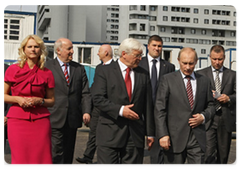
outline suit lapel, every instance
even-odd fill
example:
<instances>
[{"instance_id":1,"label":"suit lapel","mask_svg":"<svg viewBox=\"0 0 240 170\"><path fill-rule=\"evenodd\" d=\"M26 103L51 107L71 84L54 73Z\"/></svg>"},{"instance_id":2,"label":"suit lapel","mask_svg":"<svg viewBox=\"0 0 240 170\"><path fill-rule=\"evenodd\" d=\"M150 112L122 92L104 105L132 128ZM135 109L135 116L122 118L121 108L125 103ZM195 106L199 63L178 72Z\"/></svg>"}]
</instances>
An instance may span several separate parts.
<instances>
[{"instance_id":1,"label":"suit lapel","mask_svg":"<svg viewBox=\"0 0 240 170\"><path fill-rule=\"evenodd\" d=\"M187 94L186 89L183 78L182 77L180 70L174 75L176 75L175 82L179 87L179 93L180 91L179 95L180 93L179 97L183 96L183 100L187 103L189 104L189 109L190 107L190 106Z\"/></svg>"},{"instance_id":2,"label":"suit lapel","mask_svg":"<svg viewBox=\"0 0 240 170\"><path fill-rule=\"evenodd\" d=\"M65 81L66 81L63 71L56 57L54 60L54 64L53 69L55 69L57 74L59 74L60 77Z\"/></svg>"},{"instance_id":3,"label":"suit lapel","mask_svg":"<svg viewBox=\"0 0 240 170\"><path fill-rule=\"evenodd\" d=\"M212 70L211 66L209 68L208 66L207 72L207 76L210 78L212 89L216 90L215 89L215 82L213 76Z\"/></svg>"},{"instance_id":4,"label":"suit lapel","mask_svg":"<svg viewBox=\"0 0 240 170\"><path fill-rule=\"evenodd\" d=\"M230 77L225 76L230 74L226 73L229 71L224 67L223 66L223 71L222 82L221 87L221 91L222 93L223 89L228 81L228 78Z\"/></svg>"},{"instance_id":5,"label":"suit lapel","mask_svg":"<svg viewBox=\"0 0 240 170\"><path fill-rule=\"evenodd\" d=\"M70 86L73 79L73 76L75 72L75 68L76 69L73 65L71 61L69 63L70 71L70 75L69 84Z\"/></svg>"},{"instance_id":6,"label":"suit lapel","mask_svg":"<svg viewBox=\"0 0 240 170\"><path fill-rule=\"evenodd\" d=\"M128 95L124 79L123 78L122 73L120 67L118 63L118 62L117 60L114 64L113 62L114 69L113 70L115 74L113 74L117 76L115 77L120 77L117 79L118 81L117 85L119 83L122 88L122 90L127 97Z\"/></svg>"}]
</instances>

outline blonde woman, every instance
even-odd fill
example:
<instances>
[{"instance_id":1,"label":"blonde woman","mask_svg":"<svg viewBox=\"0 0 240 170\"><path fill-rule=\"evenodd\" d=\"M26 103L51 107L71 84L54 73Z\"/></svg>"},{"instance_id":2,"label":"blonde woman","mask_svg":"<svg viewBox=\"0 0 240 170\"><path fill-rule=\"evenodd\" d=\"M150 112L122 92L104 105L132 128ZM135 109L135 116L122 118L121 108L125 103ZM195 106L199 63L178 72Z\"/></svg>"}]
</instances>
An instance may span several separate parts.
<instances>
[{"instance_id":1,"label":"blonde woman","mask_svg":"<svg viewBox=\"0 0 240 170\"><path fill-rule=\"evenodd\" d=\"M55 84L52 72L44 66L46 55L46 48L42 39L35 35L28 35L22 42L18 50L19 55L19 59L18 63L12 65L6 70L4 82L4 102L12 104L7 115L8 121L8 136L10 148L11 148L12 164L48 164L52 163L51 150L51 127L49 117L50 113L47 108L54 105L54 88ZM11 91L11 95L9 95L10 89Z\"/></svg>"}]
</instances>

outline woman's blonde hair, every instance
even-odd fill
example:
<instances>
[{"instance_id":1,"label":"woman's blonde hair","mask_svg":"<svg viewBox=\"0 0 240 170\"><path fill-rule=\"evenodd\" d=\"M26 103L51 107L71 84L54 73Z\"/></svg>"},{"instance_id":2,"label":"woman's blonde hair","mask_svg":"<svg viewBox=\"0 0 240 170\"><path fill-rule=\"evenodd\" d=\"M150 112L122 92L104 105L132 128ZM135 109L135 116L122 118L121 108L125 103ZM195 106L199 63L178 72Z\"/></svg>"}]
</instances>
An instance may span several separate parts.
<instances>
[{"instance_id":1,"label":"woman's blonde hair","mask_svg":"<svg viewBox=\"0 0 240 170\"><path fill-rule=\"evenodd\" d=\"M24 65L27 60L27 57L25 53L24 52L25 47L29 39L33 39L37 42L36 43L40 45L41 54L39 58L38 65L38 67L42 70L44 69L44 65L46 60L47 53L46 46L45 46L43 41L39 36L35 35L28 35L22 42L19 48L18 47L18 52L19 56L18 61L20 68L23 68Z\"/></svg>"}]
</instances>

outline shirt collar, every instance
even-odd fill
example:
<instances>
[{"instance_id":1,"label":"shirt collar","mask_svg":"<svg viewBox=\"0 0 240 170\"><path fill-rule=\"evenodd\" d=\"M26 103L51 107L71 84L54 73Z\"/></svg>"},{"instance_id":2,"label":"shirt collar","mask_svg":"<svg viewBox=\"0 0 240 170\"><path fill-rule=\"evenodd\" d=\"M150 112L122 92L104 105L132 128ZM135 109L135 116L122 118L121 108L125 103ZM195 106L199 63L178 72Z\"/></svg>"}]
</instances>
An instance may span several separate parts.
<instances>
[{"instance_id":1,"label":"shirt collar","mask_svg":"<svg viewBox=\"0 0 240 170\"><path fill-rule=\"evenodd\" d=\"M118 61L120 68L122 72L126 70L128 68L125 64L120 61L120 59L118 59Z\"/></svg>"},{"instance_id":2,"label":"shirt collar","mask_svg":"<svg viewBox=\"0 0 240 170\"><path fill-rule=\"evenodd\" d=\"M111 63L113 59L108 60L106 63L103 64L107 65Z\"/></svg>"},{"instance_id":3,"label":"shirt collar","mask_svg":"<svg viewBox=\"0 0 240 170\"><path fill-rule=\"evenodd\" d=\"M212 66L211 65L212 71L213 72L215 72L217 70ZM222 72L223 72L223 66L217 71Z\"/></svg>"},{"instance_id":4,"label":"shirt collar","mask_svg":"<svg viewBox=\"0 0 240 170\"><path fill-rule=\"evenodd\" d=\"M190 74L191 79L195 80L196 78L194 72L194 70L191 75ZM183 79L186 78L186 75L182 73L181 69L180 72L182 76Z\"/></svg>"},{"instance_id":5,"label":"shirt collar","mask_svg":"<svg viewBox=\"0 0 240 170\"><path fill-rule=\"evenodd\" d=\"M148 61L150 64L154 58L155 59L160 62L160 56L156 58L151 57L149 54L147 55Z\"/></svg>"},{"instance_id":6,"label":"shirt collar","mask_svg":"<svg viewBox=\"0 0 240 170\"><path fill-rule=\"evenodd\" d=\"M60 66L63 66L65 63L61 61L57 56L58 63L59 61ZM68 67L69 63L66 63L67 64Z\"/></svg>"}]
</instances>

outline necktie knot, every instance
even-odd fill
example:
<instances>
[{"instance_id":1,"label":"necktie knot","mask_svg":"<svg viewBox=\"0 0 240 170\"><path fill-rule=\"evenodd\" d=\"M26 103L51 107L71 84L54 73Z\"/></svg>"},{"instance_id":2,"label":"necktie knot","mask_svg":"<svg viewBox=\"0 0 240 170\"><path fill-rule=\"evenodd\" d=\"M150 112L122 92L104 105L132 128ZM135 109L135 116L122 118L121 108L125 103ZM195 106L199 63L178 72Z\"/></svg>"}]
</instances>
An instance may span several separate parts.
<instances>
[{"instance_id":1,"label":"necktie knot","mask_svg":"<svg viewBox=\"0 0 240 170\"><path fill-rule=\"evenodd\" d=\"M157 62L157 61L158 60L154 59L152 61L155 66Z\"/></svg>"},{"instance_id":2,"label":"necktie knot","mask_svg":"<svg viewBox=\"0 0 240 170\"><path fill-rule=\"evenodd\" d=\"M185 77L188 81L192 79L192 77L188 75L188 76Z\"/></svg>"}]
</instances>

